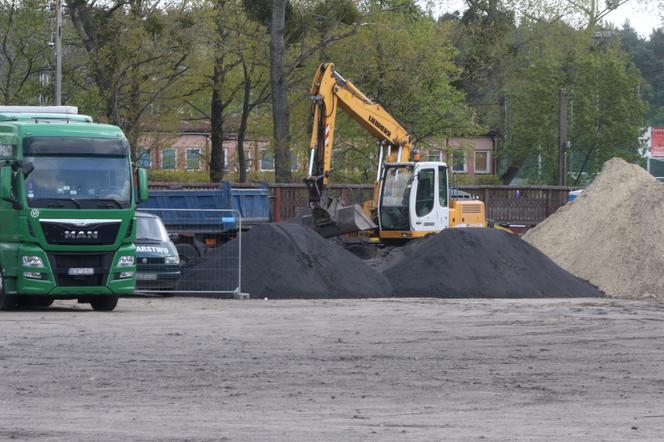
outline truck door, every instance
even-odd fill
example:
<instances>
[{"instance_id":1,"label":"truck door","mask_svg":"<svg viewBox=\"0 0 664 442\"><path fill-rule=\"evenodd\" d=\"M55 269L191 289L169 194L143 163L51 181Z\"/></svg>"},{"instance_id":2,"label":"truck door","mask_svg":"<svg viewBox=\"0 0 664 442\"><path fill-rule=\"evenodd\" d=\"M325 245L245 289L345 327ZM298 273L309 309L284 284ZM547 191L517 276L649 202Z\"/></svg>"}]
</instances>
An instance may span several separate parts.
<instances>
[{"instance_id":1,"label":"truck door","mask_svg":"<svg viewBox=\"0 0 664 442\"><path fill-rule=\"evenodd\" d=\"M411 193L410 208L410 212L411 226L413 231L439 231L445 228L448 224L449 210L447 206L447 188L446 171L441 172L436 166L423 166L417 169ZM443 178L445 191L441 199L440 190L440 183ZM440 204L444 201L444 206Z\"/></svg>"}]
</instances>

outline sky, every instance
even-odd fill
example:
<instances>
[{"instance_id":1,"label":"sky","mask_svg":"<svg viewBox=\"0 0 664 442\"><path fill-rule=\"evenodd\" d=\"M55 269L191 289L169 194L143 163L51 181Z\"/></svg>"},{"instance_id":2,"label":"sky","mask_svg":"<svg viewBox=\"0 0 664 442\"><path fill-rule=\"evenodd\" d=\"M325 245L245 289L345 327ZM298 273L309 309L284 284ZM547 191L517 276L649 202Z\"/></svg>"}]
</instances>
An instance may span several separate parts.
<instances>
[{"instance_id":1,"label":"sky","mask_svg":"<svg viewBox=\"0 0 664 442\"><path fill-rule=\"evenodd\" d=\"M606 20L621 28L627 18L630 22L631 26L643 37L648 37L654 28L664 26L663 12L659 11L653 0L649 2L641 0L630 0L607 15ZM463 10L465 4L463 0L430 0L434 7L434 11L439 12ZM599 3L603 4L604 0Z\"/></svg>"},{"instance_id":2,"label":"sky","mask_svg":"<svg viewBox=\"0 0 664 442\"><path fill-rule=\"evenodd\" d=\"M649 6L642 5L644 2L637 0L631 0L614 11L607 15L607 20L621 27L627 18L630 22L631 26L643 37L648 37L653 29L664 26L664 22L660 13L655 5Z\"/></svg>"}]
</instances>

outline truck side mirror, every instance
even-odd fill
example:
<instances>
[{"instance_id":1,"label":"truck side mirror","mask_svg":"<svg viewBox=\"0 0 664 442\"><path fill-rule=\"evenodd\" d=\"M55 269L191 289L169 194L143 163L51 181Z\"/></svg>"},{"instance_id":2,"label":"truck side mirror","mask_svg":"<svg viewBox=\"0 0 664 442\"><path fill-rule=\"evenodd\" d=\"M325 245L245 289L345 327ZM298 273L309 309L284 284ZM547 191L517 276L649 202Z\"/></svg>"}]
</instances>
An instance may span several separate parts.
<instances>
[{"instance_id":1,"label":"truck side mirror","mask_svg":"<svg viewBox=\"0 0 664 442\"><path fill-rule=\"evenodd\" d=\"M142 168L137 168L138 194L138 202L146 201L149 197L148 192L148 180L147 173L146 169Z\"/></svg>"},{"instance_id":2,"label":"truck side mirror","mask_svg":"<svg viewBox=\"0 0 664 442\"><path fill-rule=\"evenodd\" d=\"M13 191L13 173L11 165L7 165L0 168L0 199L11 202L14 202Z\"/></svg>"}]
</instances>

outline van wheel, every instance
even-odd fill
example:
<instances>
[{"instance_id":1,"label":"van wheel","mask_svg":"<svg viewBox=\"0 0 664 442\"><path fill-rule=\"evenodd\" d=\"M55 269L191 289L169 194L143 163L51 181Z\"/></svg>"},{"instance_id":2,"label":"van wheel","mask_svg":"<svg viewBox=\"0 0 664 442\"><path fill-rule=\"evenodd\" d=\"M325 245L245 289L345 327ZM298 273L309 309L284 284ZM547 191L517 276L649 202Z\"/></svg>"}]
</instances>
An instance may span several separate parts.
<instances>
[{"instance_id":1,"label":"van wheel","mask_svg":"<svg viewBox=\"0 0 664 442\"><path fill-rule=\"evenodd\" d=\"M198 252L192 245L184 243L176 244L176 249L177 249L180 261L180 266L184 268L189 266L193 263L191 262L200 256Z\"/></svg>"},{"instance_id":2,"label":"van wheel","mask_svg":"<svg viewBox=\"0 0 664 442\"><path fill-rule=\"evenodd\" d=\"M118 302L118 296L106 296L95 299L91 299L90 302L92 309L96 311L112 311L116 306Z\"/></svg>"},{"instance_id":3,"label":"van wheel","mask_svg":"<svg viewBox=\"0 0 664 442\"><path fill-rule=\"evenodd\" d=\"M5 293L4 278L1 272L0 274L0 310L10 310L16 307L16 296Z\"/></svg>"}]
</instances>

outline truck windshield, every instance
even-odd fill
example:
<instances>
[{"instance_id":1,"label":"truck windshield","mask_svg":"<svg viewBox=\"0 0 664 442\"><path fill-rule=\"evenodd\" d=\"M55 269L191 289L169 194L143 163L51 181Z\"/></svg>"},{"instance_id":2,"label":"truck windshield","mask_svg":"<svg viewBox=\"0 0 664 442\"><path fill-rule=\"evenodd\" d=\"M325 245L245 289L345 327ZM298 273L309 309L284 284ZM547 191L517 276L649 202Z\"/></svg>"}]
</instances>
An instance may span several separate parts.
<instances>
[{"instance_id":1,"label":"truck windshield","mask_svg":"<svg viewBox=\"0 0 664 442\"><path fill-rule=\"evenodd\" d=\"M410 230L409 215L409 199L413 173L411 167L388 167L385 172L381 196L380 213L380 217L381 227L386 230Z\"/></svg>"},{"instance_id":2,"label":"truck windshield","mask_svg":"<svg viewBox=\"0 0 664 442\"><path fill-rule=\"evenodd\" d=\"M131 191L130 186L130 167L128 158L124 156L75 156L69 155L40 156L27 156L23 159L33 163L34 169L25 180L25 188L28 203L30 207L101 208L126 208L130 206Z\"/></svg>"}]
</instances>

